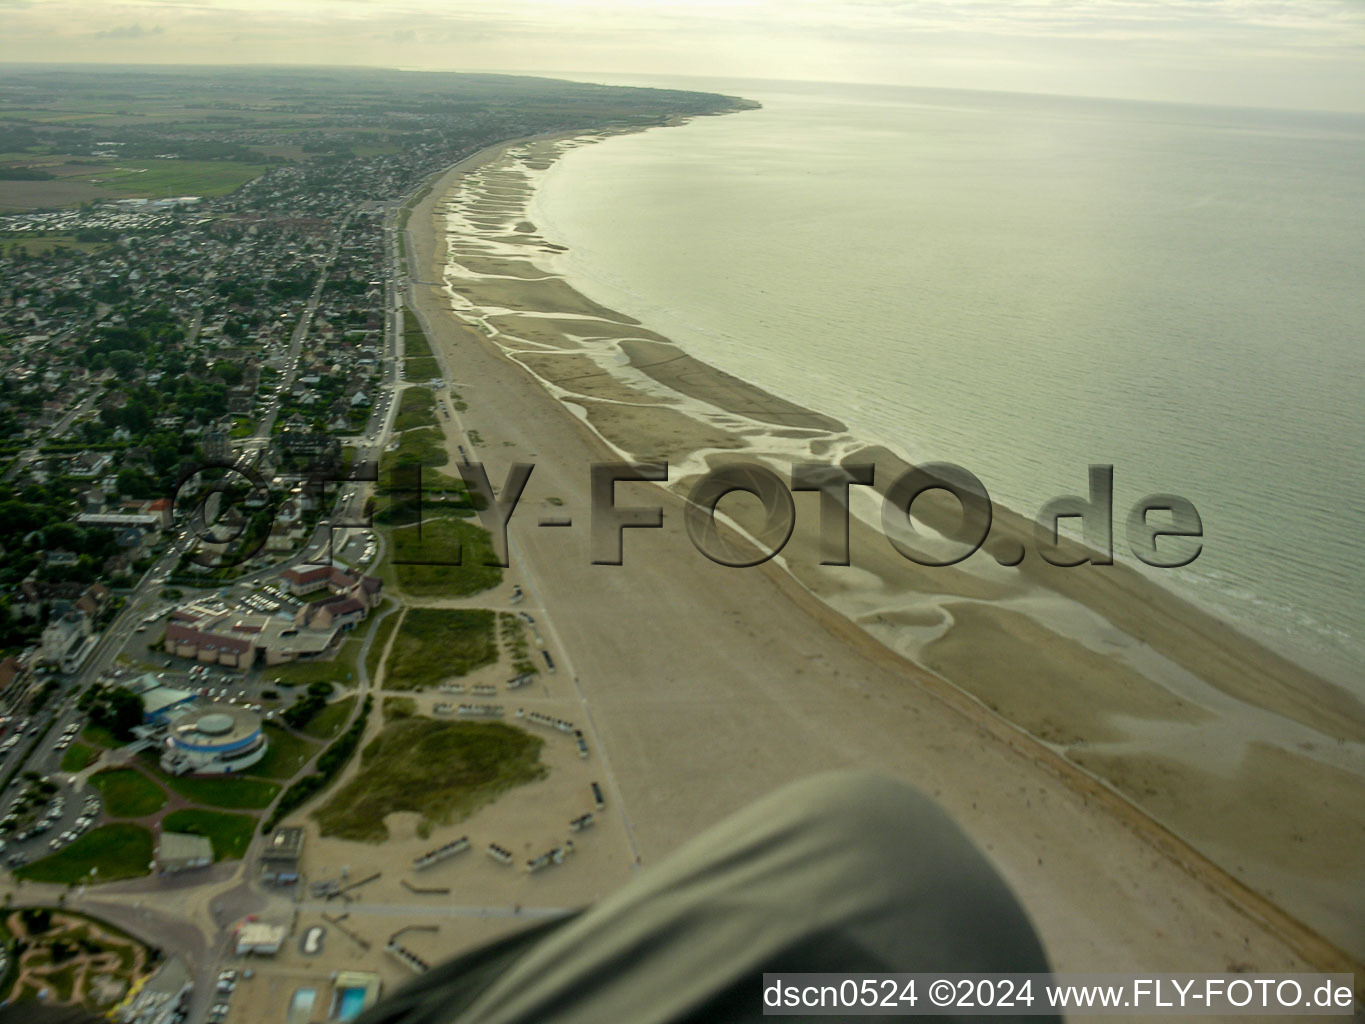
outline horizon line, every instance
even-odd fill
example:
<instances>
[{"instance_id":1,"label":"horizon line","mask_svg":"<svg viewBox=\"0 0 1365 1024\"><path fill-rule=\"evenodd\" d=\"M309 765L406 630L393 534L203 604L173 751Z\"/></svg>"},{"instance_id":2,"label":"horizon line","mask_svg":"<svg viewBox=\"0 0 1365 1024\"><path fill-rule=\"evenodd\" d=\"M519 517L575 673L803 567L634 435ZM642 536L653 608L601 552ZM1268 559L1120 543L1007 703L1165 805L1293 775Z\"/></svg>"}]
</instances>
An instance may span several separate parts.
<instances>
[{"instance_id":1,"label":"horizon line","mask_svg":"<svg viewBox=\"0 0 1365 1024\"><path fill-rule=\"evenodd\" d=\"M285 63L269 61L183 62L112 60L108 61L59 61L0 58L0 67L32 68L139 69L251 69L268 68L303 71L385 71L411 74L494 75L506 77L545 78L569 81L563 75L647 78L660 73L563 69L516 69L466 68L460 69L384 64ZM1191 100L991 88L816 78L811 79L779 78L739 75L702 75L668 72L659 77L703 81L728 81L805 85L821 85L897 89L1004 96L1017 96L1221 110L1365 117L1365 108L1336 108L1285 106L1259 106L1203 100ZM624 88L670 88L666 86L618 86Z\"/></svg>"}]
</instances>

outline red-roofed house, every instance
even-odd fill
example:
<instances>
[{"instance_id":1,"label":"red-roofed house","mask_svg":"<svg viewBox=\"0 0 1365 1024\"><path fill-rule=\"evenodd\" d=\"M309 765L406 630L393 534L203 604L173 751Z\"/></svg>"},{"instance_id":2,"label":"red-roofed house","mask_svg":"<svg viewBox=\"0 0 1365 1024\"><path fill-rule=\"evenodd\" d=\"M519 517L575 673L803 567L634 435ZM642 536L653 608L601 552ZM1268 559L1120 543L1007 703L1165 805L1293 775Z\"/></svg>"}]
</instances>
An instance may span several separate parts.
<instances>
[{"instance_id":1,"label":"red-roofed house","mask_svg":"<svg viewBox=\"0 0 1365 1024\"><path fill-rule=\"evenodd\" d=\"M301 596L329 588L334 595L352 597L360 601L367 612L375 607L382 598L382 580L372 576L357 577L337 568L326 566L318 566L305 569L286 569L279 576L293 596Z\"/></svg>"},{"instance_id":2,"label":"red-roofed house","mask_svg":"<svg viewBox=\"0 0 1365 1024\"><path fill-rule=\"evenodd\" d=\"M250 639L202 631L175 621L167 624L165 643L168 651L180 657L192 658L203 663L217 664L237 668L248 668L255 658L255 647Z\"/></svg>"},{"instance_id":3,"label":"red-roofed house","mask_svg":"<svg viewBox=\"0 0 1365 1024\"><path fill-rule=\"evenodd\" d=\"M168 528L172 525L173 513L173 504L170 498L163 497L151 501L146 508L146 513L159 516L162 530Z\"/></svg>"},{"instance_id":4,"label":"red-roofed house","mask_svg":"<svg viewBox=\"0 0 1365 1024\"><path fill-rule=\"evenodd\" d=\"M314 568L301 569L289 568L280 573L280 577L286 585L290 594L296 596L303 596L320 590L327 586L334 569L328 566L319 566Z\"/></svg>"},{"instance_id":5,"label":"red-roofed house","mask_svg":"<svg viewBox=\"0 0 1365 1024\"><path fill-rule=\"evenodd\" d=\"M367 610L366 605L355 598L342 595L337 595L312 604L305 605L295 616L295 626L299 628L308 628L317 630L350 629L357 623L364 620Z\"/></svg>"}]
</instances>

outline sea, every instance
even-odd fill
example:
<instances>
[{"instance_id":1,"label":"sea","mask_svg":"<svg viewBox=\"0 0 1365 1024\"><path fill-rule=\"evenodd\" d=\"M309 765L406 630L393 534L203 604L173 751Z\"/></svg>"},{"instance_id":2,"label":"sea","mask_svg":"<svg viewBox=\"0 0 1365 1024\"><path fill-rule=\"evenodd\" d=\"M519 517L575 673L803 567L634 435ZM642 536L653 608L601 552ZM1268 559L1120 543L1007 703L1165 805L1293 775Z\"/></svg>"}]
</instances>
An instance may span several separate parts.
<instances>
[{"instance_id":1,"label":"sea","mask_svg":"<svg viewBox=\"0 0 1365 1024\"><path fill-rule=\"evenodd\" d=\"M1090 464L1114 466L1114 540L1122 557L1127 509L1145 494L1174 493L1192 501L1203 521L1203 551L1185 568L1152 570L1160 582L1215 610L1258 639L1365 695L1365 170L1365 115L1263 110L921 88L690 78L563 75L606 82L714 91L759 100L762 109L619 136L572 149L542 176L530 212L544 237L568 248L556 266L582 293L667 335L696 357L812 409L841 418L852 432L918 460L948 461L972 471L996 500L1031 516L1054 495L1085 494Z\"/></svg>"}]
</instances>

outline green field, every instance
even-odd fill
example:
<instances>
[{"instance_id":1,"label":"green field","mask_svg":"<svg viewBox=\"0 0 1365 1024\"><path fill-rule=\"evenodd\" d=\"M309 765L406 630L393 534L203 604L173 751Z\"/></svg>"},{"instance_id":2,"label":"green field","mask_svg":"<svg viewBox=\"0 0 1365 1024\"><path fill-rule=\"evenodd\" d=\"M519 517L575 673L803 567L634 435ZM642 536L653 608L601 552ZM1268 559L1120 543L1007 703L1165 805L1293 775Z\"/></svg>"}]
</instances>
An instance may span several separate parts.
<instances>
[{"instance_id":1,"label":"green field","mask_svg":"<svg viewBox=\"0 0 1365 1024\"><path fill-rule=\"evenodd\" d=\"M197 809L182 809L167 814L162 821L162 831L189 833L208 837L211 841L215 860L239 859L245 854L255 830L257 822L256 816Z\"/></svg>"},{"instance_id":2,"label":"green field","mask_svg":"<svg viewBox=\"0 0 1365 1024\"><path fill-rule=\"evenodd\" d=\"M329 682L342 687L350 685L354 682L359 654L366 625L361 625L346 638L334 658L330 660L310 660L272 667L264 670L263 680L268 683L283 683L300 686L316 682ZM324 590L322 597L328 596Z\"/></svg>"},{"instance_id":3,"label":"green field","mask_svg":"<svg viewBox=\"0 0 1365 1024\"><path fill-rule=\"evenodd\" d=\"M83 770L96 756L97 751L91 747L76 742L64 753L60 765L60 770L69 773L74 773Z\"/></svg>"},{"instance_id":4,"label":"green field","mask_svg":"<svg viewBox=\"0 0 1365 1024\"><path fill-rule=\"evenodd\" d=\"M279 784L265 780L240 776L194 777L169 777L166 782L173 790L192 802L212 807L230 809L260 809L268 806L280 789Z\"/></svg>"},{"instance_id":5,"label":"green field","mask_svg":"<svg viewBox=\"0 0 1365 1024\"><path fill-rule=\"evenodd\" d=\"M122 745L109 730L102 726L94 724L90 724L85 727L80 734L82 739L96 746L108 749L113 749Z\"/></svg>"},{"instance_id":6,"label":"green field","mask_svg":"<svg viewBox=\"0 0 1365 1024\"><path fill-rule=\"evenodd\" d=\"M433 353L426 335L419 322L406 306L403 311L404 353L406 357L431 357Z\"/></svg>"},{"instance_id":7,"label":"green field","mask_svg":"<svg viewBox=\"0 0 1365 1024\"><path fill-rule=\"evenodd\" d=\"M499 654L494 632L495 614L488 610L411 608L405 617L391 653L385 685L389 690L415 690L435 686L443 680L464 675L477 668L495 663Z\"/></svg>"},{"instance_id":8,"label":"green field","mask_svg":"<svg viewBox=\"0 0 1365 1024\"><path fill-rule=\"evenodd\" d=\"M271 723L265 723L263 730L268 742L267 754L255 765L251 766L249 773L253 776L261 776L269 779L286 780L292 779L319 748L286 730Z\"/></svg>"},{"instance_id":9,"label":"green field","mask_svg":"<svg viewBox=\"0 0 1365 1024\"><path fill-rule=\"evenodd\" d=\"M164 806L167 800L165 791L136 769L121 768L102 771L92 776L90 780L93 786L99 790L103 798L105 811L113 817L136 818L153 814Z\"/></svg>"},{"instance_id":10,"label":"green field","mask_svg":"<svg viewBox=\"0 0 1365 1024\"><path fill-rule=\"evenodd\" d=\"M259 176L267 169L264 165L250 164L234 161L214 161L137 159L118 162L106 168L92 168L88 177L105 190L121 198L164 198L188 195L201 196L214 196L228 193Z\"/></svg>"},{"instance_id":11,"label":"green field","mask_svg":"<svg viewBox=\"0 0 1365 1024\"><path fill-rule=\"evenodd\" d=\"M386 453L381 457L380 478L386 482L389 477L389 469L421 465L424 469L437 469L445 465L449 460L444 432L438 427L408 430L401 436L398 450Z\"/></svg>"},{"instance_id":12,"label":"green field","mask_svg":"<svg viewBox=\"0 0 1365 1024\"><path fill-rule=\"evenodd\" d=\"M105 248L111 243L104 242L82 242L69 235L63 236L56 235L40 237L18 237L10 236L0 237L0 253L10 256L22 251L32 256L43 255L60 248L76 252L90 253Z\"/></svg>"},{"instance_id":13,"label":"green field","mask_svg":"<svg viewBox=\"0 0 1365 1024\"><path fill-rule=\"evenodd\" d=\"M430 389L422 387L408 387L403 391L394 425L396 431L405 431L422 427L438 426L439 422L436 415L436 402L434 394Z\"/></svg>"},{"instance_id":14,"label":"green field","mask_svg":"<svg viewBox=\"0 0 1365 1024\"><path fill-rule=\"evenodd\" d=\"M404 360L404 376L407 381L423 382L441 377L442 372L439 364L434 357L409 357Z\"/></svg>"},{"instance_id":15,"label":"green field","mask_svg":"<svg viewBox=\"0 0 1365 1024\"><path fill-rule=\"evenodd\" d=\"M356 701L355 695L328 704L301 729L307 735L322 740L327 740L336 736L346 725Z\"/></svg>"},{"instance_id":16,"label":"green field","mask_svg":"<svg viewBox=\"0 0 1365 1024\"><path fill-rule=\"evenodd\" d=\"M444 824L463 819L507 789L543 778L547 770L538 760L544 741L518 728L501 723L448 722L419 717L402 719L386 725L382 733L362 750L359 773L313 813L324 835L372 842L383 841L389 835L382 818L396 811L418 812L429 823Z\"/></svg>"},{"instance_id":17,"label":"green field","mask_svg":"<svg viewBox=\"0 0 1365 1024\"><path fill-rule=\"evenodd\" d=\"M144 876L150 873L154 852L152 835L146 828L130 823L113 823L93 830L52 855L17 869L14 873L17 878L31 881L70 884L91 880L105 881Z\"/></svg>"},{"instance_id":18,"label":"green field","mask_svg":"<svg viewBox=\"0 0 1365 1024\"><path fill-rule=\"evenodd\" d=\"M489 534L479 526L456 517L446 515L426 519L418 530L416 525L396 527L389 534L389 555L385 563L392 568L396 584L409 596L420 597L468 596L496 586L503 580L500 566L484 564L495 559ZM460 565L448 564L458 560Z\"/></svg>"}]
</instances>

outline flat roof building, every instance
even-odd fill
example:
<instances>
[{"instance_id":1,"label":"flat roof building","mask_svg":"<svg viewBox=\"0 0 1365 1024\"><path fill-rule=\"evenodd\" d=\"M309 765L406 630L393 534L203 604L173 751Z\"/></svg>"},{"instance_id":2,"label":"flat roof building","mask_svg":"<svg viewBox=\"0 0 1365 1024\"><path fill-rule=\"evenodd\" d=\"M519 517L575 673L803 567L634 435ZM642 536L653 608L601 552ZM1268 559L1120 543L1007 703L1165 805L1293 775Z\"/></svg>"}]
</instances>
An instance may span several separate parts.
<instances>
[{"instance_id":1,"label":"flat roof building","mask_svg":"<svg viewBox=\"0 0 1365 1024\"><path fill-rule=\"evenodd\" d=\"M251 954L274 956L278 952L283 942L286 930L284 926L257 922L242 924L237 933L236 952L239 956Z\"/></svg>"},{"instance_id":2,"label":"flat roof building","mask_svg":"<svg viewBox=\"0 0 1365 1024\"><path fill-rule=\"evenodd\" d=\"M129 684L129 688L139 695L142 701L144 710L144 722L148 724L162 724L174 717L173 713L179 709L184 709L197 700L197 695L192 691L180 689L164 685L154 674L147 673Z\"/></svg>"},{"instance_id":3,"label":"flat roof building","mask_svg":"<svg viewBox=\"0 0 1365 1024\"><path fill-rule=\"evenodd\" d=\"M175 873L211 865L213 861L212 842L206 837L187 833L163 832L158 842L156 854L156 862L157 870L162 873Z\"/></svg>"},{"instance_id":4,"label":"flat roof building","mask_svg":"<svg viewBox=\"0 0 1365 1024\"><path fill-rule=\"evenodd\" d=\"M304 841L304 830L298 827L278 828L271 836L261 855L261 860L264 880L281 884L289 884L298 880L300 863Z\"/></svg>"}]
</instances>

